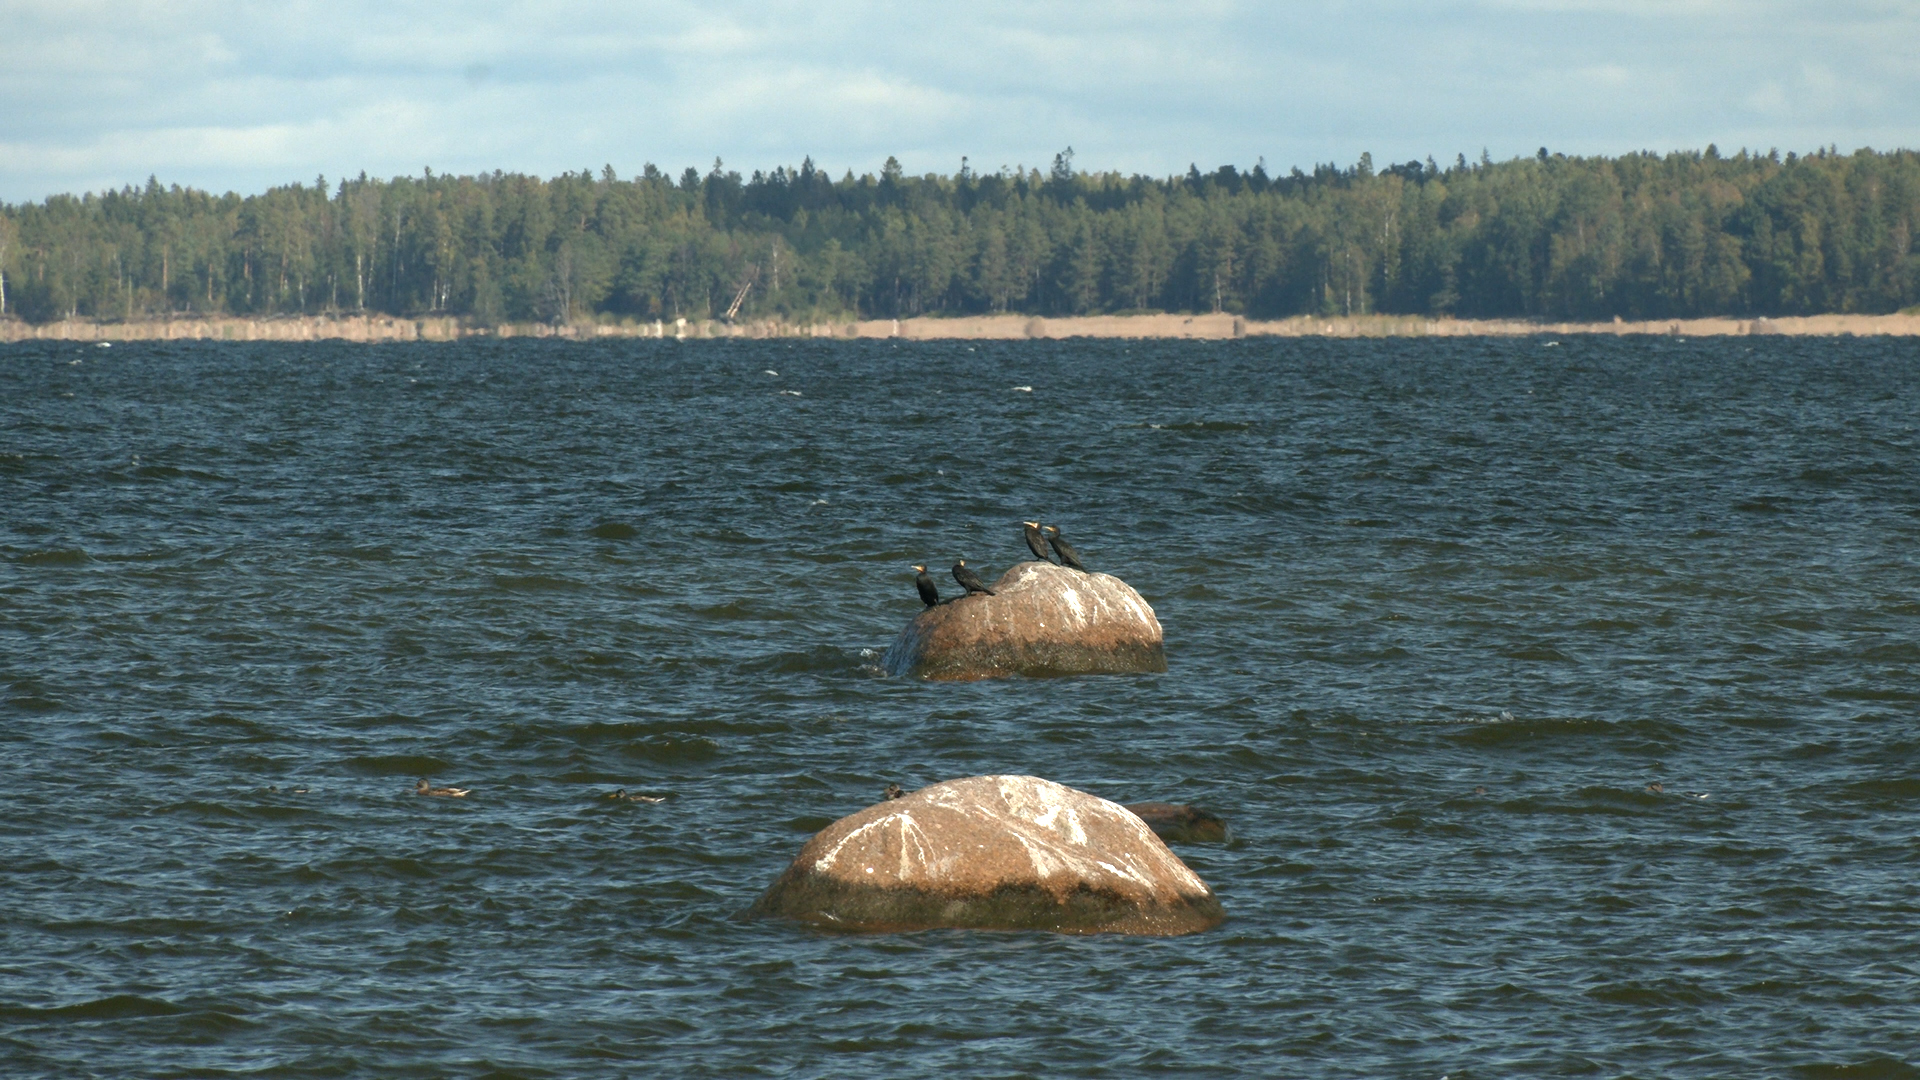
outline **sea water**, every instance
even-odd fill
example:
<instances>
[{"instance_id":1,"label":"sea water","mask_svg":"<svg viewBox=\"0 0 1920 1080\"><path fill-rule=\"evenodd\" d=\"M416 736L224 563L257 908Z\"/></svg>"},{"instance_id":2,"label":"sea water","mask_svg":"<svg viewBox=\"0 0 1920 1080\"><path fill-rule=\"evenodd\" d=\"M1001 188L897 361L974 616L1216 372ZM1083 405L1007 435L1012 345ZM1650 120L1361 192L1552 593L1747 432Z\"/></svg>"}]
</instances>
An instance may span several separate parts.
<instances>
[{"instance_id":1,"label":"sea water","mask_svg":"<svg viewBox=\"0 0 1920 1080\"><path fill-rule=\"evenodd\" d=\"M1911 1077L1920 1063L1920 344L1888 339L1535 338L1484 340L312 344L23 344L0 348L0 1061L7 1076L1684 1076ZM1177 848L1230 913L1219 930L1174 940L969 931L847 937L742 916L813 831L880 799L883 788L993 772L1034 774L1121 801L1189 801L1227 819L1233 843ZM910 564L968 561L992 578L1026 556L1020 521L1058 523L1089 564L1136 586L1165 626L1166 674L933 684L881 676L877 656L919 608ZM415 797L418 777L472 790L463 800ZM599 799L618 787L660 803Z\"/></svg>"}]
</instances>

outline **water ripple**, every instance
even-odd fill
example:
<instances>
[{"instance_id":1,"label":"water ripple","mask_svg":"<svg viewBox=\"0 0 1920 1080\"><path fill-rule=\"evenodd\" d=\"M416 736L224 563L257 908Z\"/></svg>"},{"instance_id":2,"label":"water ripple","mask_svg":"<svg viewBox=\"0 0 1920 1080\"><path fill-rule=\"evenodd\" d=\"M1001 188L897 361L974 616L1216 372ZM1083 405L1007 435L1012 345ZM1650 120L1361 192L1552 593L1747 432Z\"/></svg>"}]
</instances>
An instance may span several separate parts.
<instances>
[{"instance_id":1,"label":"water ripple","mask_svg":"<svg viewBox=\"0 0 1920 1080\"><path fill-rule=\"evenodd\" d=\"M0 1049L11 1075L447 1076L684 1075L1912 1076L1920 773L1911 706L1920 699L1920 361L1899 341L1766 338L1692 341L1260 341L1226 343L502 342L395 346L133 343L76 368L60 343L9 345L0 356L0 825ZM1221 893L1231 920L1217 932L1170 942L948 932L852 939L741 918L810 833L902 786L991 771L1033 772L1123 801L1192 801L1227 818L1234 841L1180 852ZM1017 522L1039 515L1148 597L1168 632L1167 674L936 686L880 677L876 656L918 608L909 565L966 559L996 572L1025 557ZM418 776L472 790L464 800L415 797ZM616 787L661 803L603 800Z\"/></svg>"}]
</instances>

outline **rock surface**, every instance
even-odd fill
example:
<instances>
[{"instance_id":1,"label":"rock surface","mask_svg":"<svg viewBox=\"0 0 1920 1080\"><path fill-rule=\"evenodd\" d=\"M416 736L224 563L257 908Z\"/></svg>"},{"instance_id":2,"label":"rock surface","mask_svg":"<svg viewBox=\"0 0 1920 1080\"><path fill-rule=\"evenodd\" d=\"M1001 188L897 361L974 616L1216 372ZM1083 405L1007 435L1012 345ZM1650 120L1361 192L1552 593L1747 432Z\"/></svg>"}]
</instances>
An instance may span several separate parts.
<instances>
[{"instance_id":1,"label":"rock surface","mask_svg":"<svg viewBox=\"0 0 1920 1080\"><path fill-rule=\"evenodd\" d=\"M1036 777L993 774L948 781L869 807L836 822L814 836L751 911L759 915L794 919L825 928L886 932L955 928L1175 935L1210 929L1225 918L1215 894L1136 815L1104 799Z\"/></svg>"},{"instance_id":2,"label":"rock surface","mask_svg":"<svg viewBox=\"0 0 1920 1080\"><path fill-rule=\"evenodd\" d=\"M1024 675L1157 672L1167 670L1161 628L1151 606L1123 581L1108 574L1081 572L1038 560L1019 563L991 585L996 595L966 595L924 610L912 620L886 652L881 665L889 675L917 675L928 679L961 680Z\"/></svg>"}]
</instances>

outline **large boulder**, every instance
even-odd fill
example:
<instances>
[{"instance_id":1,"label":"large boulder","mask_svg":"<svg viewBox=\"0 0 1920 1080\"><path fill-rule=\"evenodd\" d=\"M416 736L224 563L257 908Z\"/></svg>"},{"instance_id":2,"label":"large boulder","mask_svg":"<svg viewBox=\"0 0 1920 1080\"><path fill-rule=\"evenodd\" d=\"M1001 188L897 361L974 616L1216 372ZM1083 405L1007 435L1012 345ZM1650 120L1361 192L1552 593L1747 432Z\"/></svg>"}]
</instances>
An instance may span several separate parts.
<instances>
[{"instance_id":1,"label":"large boulder","mask_svg":"<svg viewBox=\"0 0 1920 1080\"><path fill-rule=\"evenodd\" d=\"M883 655L882 666L889 675L917 675L928 679L965 680L1018 675L1160 672L1167 670L1161 627L1150 605L1125 582L1108 574L1083 572L1046 562L1028 561L1017 564L990 586L996 595L969 594L921 611Z\"/></svg>"},{"instance_id":2,"label":"large boulder","mask_svg":"<svg viewBox=\"0 0 1920 1080\"><path fill-rule=\"evenodd\" d=\"M992 775L948 781L867 808L840 820L815 835L752 910L755 914L794 919L825 928L887 932L955 928L1175 935L1210 929L1225 919L1213 892L1136 816L1118 804L1032 776Z\"/></svg>"}]
</instances>

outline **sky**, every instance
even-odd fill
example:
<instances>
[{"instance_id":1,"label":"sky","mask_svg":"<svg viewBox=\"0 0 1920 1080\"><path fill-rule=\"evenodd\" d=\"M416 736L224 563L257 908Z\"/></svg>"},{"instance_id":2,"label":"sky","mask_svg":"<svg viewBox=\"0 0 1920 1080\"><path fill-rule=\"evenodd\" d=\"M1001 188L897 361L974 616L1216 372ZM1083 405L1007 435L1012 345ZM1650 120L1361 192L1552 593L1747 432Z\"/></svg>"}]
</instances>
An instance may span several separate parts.
<instances>
[{"instance_id":1,"label":"sky","mask_svg":"<svg viewBox=\"0 0 1920 1080\"><path fill-rule=\"evenodd\" d=\"M1700 149L1920 148L1920 0L1331 0L1315 3L1214 0L976 0L963 4L810 1L358 0L0 0L0 201L15 203L147 181L246 193L326 175L569 171L710 168L716 157L745 174L811 158L834 174L876 172L890 154L912 173L1046 166L1069 145L1080 169L1161 175L1264 161L1269 171L1372 160L1512 158L1544 147L1574 155Z\"/></svg>"}]
</instances>

